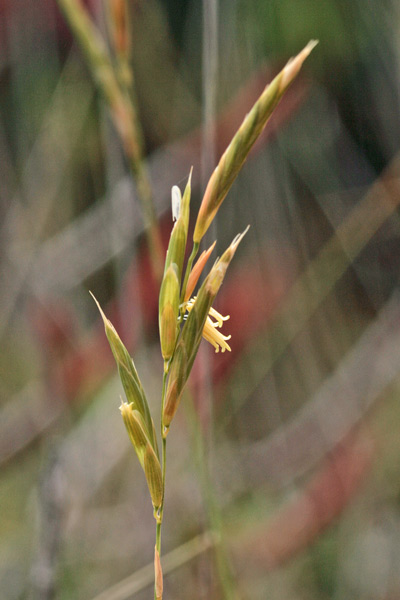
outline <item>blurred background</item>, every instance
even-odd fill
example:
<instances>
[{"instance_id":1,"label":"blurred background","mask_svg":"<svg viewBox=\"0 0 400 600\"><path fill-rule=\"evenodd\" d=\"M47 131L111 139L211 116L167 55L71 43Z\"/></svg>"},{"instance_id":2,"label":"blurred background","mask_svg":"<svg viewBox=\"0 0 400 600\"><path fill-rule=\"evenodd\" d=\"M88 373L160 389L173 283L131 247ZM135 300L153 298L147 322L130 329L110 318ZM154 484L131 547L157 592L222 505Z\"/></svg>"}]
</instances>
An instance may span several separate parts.
<instances>
[{"instance_id":1,"label":"blurred background","mask_svg":"<svg viewBox=\"0 0 400 600\"><path fill-rule=\"evenodd\" d=\"M208 177L239 124L267 82L311 39L320 40L300 75L282 101L226 199L205 242L217 241L217 256L247 224L252 227L239 249L216 304L221 313L232 316L223 329L231 335L232 354L217 355L203 346L194 368L191 385L169 433L166 502L163 536L165 598L228 599L392 599L400 597L400 298L399 294L400 198L399 8L392 0L128 0L125 48L132 70L145 167L150 181L162 242L166 245L171 227L170 191L173 184L183 188L193 165L192 216L198 208ZM117 410L122 392L98 312L87 290L92 289L132 354L158 425L162 364L158 342L158 288L147 245L139 190L113 119L94 80L92 71L55 0L0 0L0 587L2 600L116 600L152 597L154 521L145 480ZM83 4L118 67L110 16L113 0L91 0Z\"/></svg>"}]
</instances>

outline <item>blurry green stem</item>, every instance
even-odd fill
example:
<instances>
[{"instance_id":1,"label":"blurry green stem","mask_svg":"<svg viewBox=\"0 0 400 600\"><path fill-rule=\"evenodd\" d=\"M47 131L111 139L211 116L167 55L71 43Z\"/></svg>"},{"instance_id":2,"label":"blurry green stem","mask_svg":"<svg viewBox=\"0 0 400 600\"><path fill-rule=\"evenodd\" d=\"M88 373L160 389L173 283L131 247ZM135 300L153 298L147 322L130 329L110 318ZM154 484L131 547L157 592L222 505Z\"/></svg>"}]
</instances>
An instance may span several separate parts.
<instances>
[{"instance_id":1,"label":"blurry green stem","mask_svg":"<svg viewBox=\"0 0 400 600\"><path fill-rule=\"evenodd\" d=\"M92 21L86 9L80 0L57 0L60 7L63 12L76 40L85 56L90 70L98 88L111 113L114 124L122 142L131 172L135 179L138 198L142 208L153 268L157 278L161 280L162 272L163 257L162 244L154 207L150 182L142 158L142 135L132 95L132 87L123 86L115 73L106 45L99 31Z\"/></svg>"},{"instance_id":2,"label":"blurry green stem","mask_svg":"<svg viewBox=\"0 0 400 600\"><path fill-rule=\"evenodd\" d=\"M107 0L107 9L109 36L110 44L114 53L117 77L122 88L126 89L130 93L135 105L133 84L134 84L133 72L130 64L131 44L131 39L129 23L129 11L128 0Z\"/></svg>"},{"instance_id":3,"label":"blurry green stem","mask_svg":"<svg viewBox=\"0 0 400 600\"><path fill-rule=\"evenodd\" d=\"M221 512L213 492L213 483L211 479L206 459L206 452L203 434L193 399L192 395L188 393L189 398L187 404L194 437L197 462L199 470L202 493L205 504L209 524L213 535L216 541L214 546L215 556L215 562L222 593L223 600L240 600L240 596L235 587L234 580L225 546L223 539L223 526Z\"/></svg>"}]
</instances>

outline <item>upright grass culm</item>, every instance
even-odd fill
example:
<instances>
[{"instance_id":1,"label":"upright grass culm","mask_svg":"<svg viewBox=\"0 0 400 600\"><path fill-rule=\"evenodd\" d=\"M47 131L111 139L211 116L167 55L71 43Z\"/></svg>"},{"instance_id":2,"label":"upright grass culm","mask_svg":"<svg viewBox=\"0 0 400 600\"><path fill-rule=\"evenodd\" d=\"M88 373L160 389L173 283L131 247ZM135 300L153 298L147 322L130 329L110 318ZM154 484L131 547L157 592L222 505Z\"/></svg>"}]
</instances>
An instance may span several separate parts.
<instances>
[{"instance_id":1,"label":"upright grass culm","mask_svg":"<svg viewBox=\"0 0 400 600\"><path fill-rule=\"evenodd\" d=\"M175 185L172 189L172 209L174 222L166 255L159 299L159 322L161 353L164 361L162 388L160 425L162 446L160 458L154 425L145 394L133 361L114 328L96 301L104 322L106 334L117 365L127 401L122 402L120 410L129 436L144 472L151 497L156 525L156 539L154 559L155 580L154 593L155 600L163 600L163 579L161 563L161 530L163 521L166 475L166 443L171 424L181 401L202 337L214 346L216 352L230 350L227 340L231 337L223 335L220 330L226 319L212 307L228 268L248 228L236 237L211 268L196 295L192 295L216 242L193 263L201 241L253 146L283 94L297 75L303 63L317 42L310 42L295 58L291 60L265 89L248 114L221 158L209 181L198 213L194 231L192 251L187 262L184 276L184 260L188 236L191 183L190 175L183 196ZM69 0L58 0L64 4Z\"/></svg>"},{"instance_id":2,"label":"upright grass culm","mask_svg":"<svg viewBox=\"0 0 400 600\"><path fill-rule=\"evenodd\" d=\"M111 47L114 55L113 57L101 33L94 23L81 0L57 0L60 7L85 57L87 64L103 100L109 109L111 117L122 144L130 170L135 180L137 193L143 215L154 274L159 280L162 275L162 245L153 202L152 189L143 159L143 135L137 115L133 73L129 65L129 53L130 49L127 4L126 0L108 0L110 30L109 34Z\"/></svg>"}]
</instances>

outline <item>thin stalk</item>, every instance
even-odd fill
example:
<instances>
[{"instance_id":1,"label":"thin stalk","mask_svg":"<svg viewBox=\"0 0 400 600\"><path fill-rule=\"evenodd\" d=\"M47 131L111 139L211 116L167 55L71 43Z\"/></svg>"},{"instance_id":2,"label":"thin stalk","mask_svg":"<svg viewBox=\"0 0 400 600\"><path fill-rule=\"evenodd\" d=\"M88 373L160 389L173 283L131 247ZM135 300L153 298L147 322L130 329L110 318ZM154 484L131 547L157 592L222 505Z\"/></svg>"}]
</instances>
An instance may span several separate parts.
<instances>
[{"instance_id":1,"label":"thin stalk","mask_svg":"<svg viewBox=\"0 0 400 600\"><path fill-rule=\"evenodd\" d=\"M169 574L185 565L207 551L215 545L215 540L211 531L205 531L170 551L164 555L164 574ZM153 583L154 573L154 565L149 563L131 575L121 580L116 584L105 590L91 600L130 600L134 595L148 587Z\"/></svg>"},{"instance_id":2,"label":"thin stalk","mask_svg":"<svg viewBox=\"0 0 400 600\"><path fill-rule=\"evenodd\" d=\"M156 529L156 547L158 554L159 556L160 554L161 542L161 530L162 522L158 520L157 522ZM158 600L157 587L157 569L156 558L155 561L154 568L155 572L154 593L154 600Z\"/></svg>"},{"instance_id":3,"label":"thin stalk","mask_svg":"<svg viewBox=\"0 0 400 600\"><path fill-rule=\"evenodd\" d=\"M163 524L159 521L157 521L156 528L156 549L157 547L158 552L160 552L161 544L161 525Z\"/></svg>"},{"instance_id":4,"label":"thin stalk","mask_svg":"<svg viewBox=\"0 0 400 600\"><path fill-rule=\"evenodd\" d=\"M116 129L120 137L130 170L136 182L137 196L142 209L153 269L157 279L161 279L162 274L163 254L161 238L155 212L151 187L148 175L143 162L143 137L139 121L137 117L136 104L133 95L133 76L131 86L123 85L120 75L116 71L112 62L105 42L100 32L91 19L87 10L80 0L58 0L59 5L63 12L74 36L84 54L89 68L103 99L108 106Z\"/></svg>"},{"instance_id":5,"label":"thin stalk","mask_svg":"<svg viewBox=\"0 0 400 600\"><path fill-rule=\"evenodd\" d=\"M240 596L236 588L226 549L223 538L223 522L220 509L213 490L213 484L208 467L206 459L206 450L203 435L194 402L192 394L187 394L190 398L188 404L191 424L195 442L195 447L202 491L208 521L215 540L214 550L215 554L215 563L223 600L240 600Z\"/></svg>"},{"instance_id":6,"label":"thin stalk","mask_svg":"<svg viewBox=\"0 0 400 600\"><path fill-rule=\"evenodd\" d=\"M164 508L165 487L166 471L166 438L164 434L163 416L166 390L166 382L167 380L169 363L165 360L164 366L161 407L161 419L160 421L162 445L162 501L156 515L156 549L160 557L161 555L161 532ZM154 593L154 599L157 600L156 582L155 580ZM155 563L155 573L157 577L157 568Z\"/></svg>"},{"instance_id":7,"label":"thin stalk","mask_svg":"<svg viewBox=\"0 0 400 600\"><path fill-rule=\"evenodd\" d=\"M114 55L117 75L122 88L125 88L129 93L133 92L133 72L130 62L131 47L130 18L128 7L128 0L108 0L107 5L107 23L110 43ZM133 102L135 98L133 95Z\"/></svg>"}]
</instances>

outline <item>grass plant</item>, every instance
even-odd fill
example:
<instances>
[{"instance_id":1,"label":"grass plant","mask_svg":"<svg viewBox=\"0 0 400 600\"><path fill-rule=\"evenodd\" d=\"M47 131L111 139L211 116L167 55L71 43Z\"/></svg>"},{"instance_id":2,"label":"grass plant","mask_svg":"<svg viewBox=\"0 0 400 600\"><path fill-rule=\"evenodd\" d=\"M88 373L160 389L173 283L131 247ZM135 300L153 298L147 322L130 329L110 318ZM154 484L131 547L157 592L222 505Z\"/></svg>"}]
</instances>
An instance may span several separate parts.
<instances>
[{"instance_id":1,"label":"grass plant","mask_svg":"<svg viewBox=\"0 0 400 600\"><path fill-rule=\"evenodd\" d=\"M298 73L303 63L314 47L316 42L310 42L295 58L291 60L265 89L246 117L221 158L208 183L196 220L193 237L192 250L184 271L184 260L189 230L191 183L190 175L183 195L177 186L172 187L172 210L174 222L166 255L159 299L159 324L161 352L164 362L161 404L160 435L162 444L160 453L154 423L140 379L132 359L112 324L105 315L96 299L104 324L107 337L118 367L119 374L126 396L120 407L122 418L145 475L152 503L156 525L156 538L154 560L154 572L155 576L154 595L155 600L161 600L163 596L163 577L161 563L161 532L163 520L166 477L166 443L171 424L179 405L203 336L217 351L231 350L227 342L230 337L222 334L220 329L229 317L224 317L212 307L237 249L248 229L237 235L229 246L211 268L195 296L192 295L215 244L202 254L193 266L202 239L215 217L222 203L254 144L281 98ZM108 80L100 75L96 78L104 88L104 96L110 100L111 96L108 92ZM96 69L99 61L93 52L88 51L87 55ZM111 87L118 89L117 78L111 80ZM115 111L115 106L109 101L111 109ZM68 5L67 0L61 0L63 5Z\"/></svg>"},{"instance_id":2,"label":"grass plant","mask_svg":"<svg viewBox=\"0 0 400 600\"><path fill-rule=\"evenodd\" d=\"M188 237L190 214L191 180L190 175L183 195L177 186L172 187L172 210L174 222L165 259L159 299L159 324L161 353L164 361L160 421L161 453L158 447L157 435L144 390L133 361L115 329L95 299L103 320L107 337L116 362L126 397L120 407L122 418L145 475L152 503L156 525L156 538L154 560L154 599L161 600L163 596L163 578L160 555L166 479L166 443L171 424L183 395L202 337L214 346L216 352L230 350L227 340L231 337L222 334L220 329L227 318L221 315L213 308L213 304L237 249L248 229L237 235L219 259L215 262L195 296L192 295L216 242L193 264L203 238L253 146L279 101L298 73L303 63L316 44L313 40L295 58L290 61L265 89L243 121L210 177L196 220L190 255L184 270L184 261ZM114 63L100 33L79 0L58 0L60 5L85 56L94 79L105 102L108 106L136 183L148 228L148 238L155 271L159 273L160 241L152 201L150 184L142 160L142 137L135 108L132 72L129 68L129 47L126 4L123 0L109 1L110 38L115 59Z\"/></svg>"},{"instance_id":3,"label":"grass plant","mask_svg":"<svg viewBox=\"0 0 400 600\"><path fill-rule=\"evenodd\" d=\"M220 159L208 182L196 219L190 256L184 266L189 231L191 186L191 173L183 194L177 186L172 187L172 213L174 222L163 267L160 269L162 251L152 198L151 187L143 161L142 133L137 116L134 88L134 77L129 65L129 34L127 4L124 0L108 0L109 41L108 45L80 0L57 0L84 55L93 78L105 103L108 107L136 184L148 233L148 242L154 270L161 280L159 299L159 320L160 348L164 363L160 409L160 451L155 426L140 378L133 361L116 330L95 299L104 323L106 335L116 362L126 399L121 402L120 410L126 429L146 478L156 523L156 537L154 557L154 599L161 600L163 596L163 578L161 562L161 534L164 512L167 436L189 378L202 338L212 344L216 352L230 350L229 336L222 334L221 329L227 319L212 307L237 249L248 229L237 235L229 246L215 262L194 296L192 296L216 242L194 262L204 237L251 150L283 95L297 75L316 43L312 41L294 58L290 61L264 90L247 115ZM224 596L232 597L233 585L225 585ZM224 558L220 554L221 571L226 571ZM214 527L218 521L218 514L212 509ZM225 582L230 579L225 575L220 578Z\"/></svg>"},{"instance_id":4,"label":"grass plant","mask_svg":"<svg viewBox=\"0 0 400 600\"><path fill-rule=\"evenodd\" d=\"M396 525L399 474L398 397L400 303L396 289L400 161L397 144L395 39L373 11L362 21L355 39L356 7L349 3L346 22L335 0L324 13L313 0L302 18L279 2L204 3L114 0L57 0L73 34L68 33L56 7L42 3L4 1L2 43L4 49L0 133L4 258L0 329L3 334L0 457L2 465L2 598L124 600L170 597L226 600L384 596L399 586L390 566L395 559ZM294 55L312 35L323 41L307 72L285 93L313 46L309 45L262 91L282 57ZM376 540L391 550L374 563ZM268 131L261 131L282 98ZM99 298L100 319L88 288ZM234 182L250 152L249 165ZM172 221L166 202L171 191Z\"/></svg>"}]
</instances>

